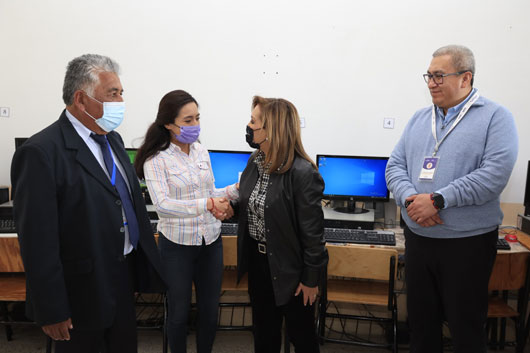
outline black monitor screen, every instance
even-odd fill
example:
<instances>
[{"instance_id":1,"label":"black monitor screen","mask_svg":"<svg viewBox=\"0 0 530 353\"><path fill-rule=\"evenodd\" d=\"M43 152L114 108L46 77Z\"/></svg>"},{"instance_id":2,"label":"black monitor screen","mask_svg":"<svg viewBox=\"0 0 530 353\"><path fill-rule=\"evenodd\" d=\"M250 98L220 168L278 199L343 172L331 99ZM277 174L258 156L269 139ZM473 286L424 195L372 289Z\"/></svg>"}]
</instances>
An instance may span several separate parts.
<instances>
[{"instance_id":1,"label":"black monitor screen","mask_svg":"<svg viewBox=\"0 0 530 353\"><path fill-rule=\"evenodd\" d=\"M526 216L530 216L530 161L528 161L528 167L526 170L526 186L524 194L524 205L525 209L524 214Z\"/></svg>"},{"instance_id":2,"label":"black monitor screen","mask_svg":"<svg viewBox=\"0 0 530 353\"><path fill-rule=\"evenodd\" d=\"M134 161L136 157L137 151L137 149L135 148L126 148L126 151L129 157L131 164L134 164Z\"/></svg>"},{"instance_id":3,"label":"black monitor screen","mask_svg":"<svg viewBox=\"0 0 530 353\"><path fill-rule=\"evenodd\" d=\"M209 153L212 169L214 175L216 188L223 188L238 182L241 174L245 168L248 160L252 152L240 151L232 151L210 150Z\"/></svg>"},{"instance_id":4,"label":"black monitor screen","mask_svg":"<svg viewBox=\"0 0 530 353\"><path fill-rule=\"evenodd\" d=\"M388 157L336 156L338 155L317 155L317 164L320 172L325 182L324 197L332 199L373 200L388 201L389 193L386 183L385 177L385 173Z\"/></svg>"}]
</instances>

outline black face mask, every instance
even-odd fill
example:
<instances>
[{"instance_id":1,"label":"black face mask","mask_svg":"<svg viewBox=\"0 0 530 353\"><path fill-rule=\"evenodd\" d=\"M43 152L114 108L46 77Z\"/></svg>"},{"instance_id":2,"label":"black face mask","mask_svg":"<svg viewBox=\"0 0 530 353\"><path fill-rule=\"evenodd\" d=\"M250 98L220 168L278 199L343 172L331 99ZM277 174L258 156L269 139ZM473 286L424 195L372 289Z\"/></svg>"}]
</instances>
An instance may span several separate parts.
<instances>
[{"instance_id":1,"label":"black face mask","mask_svg":"<svg viewBox=\"0 0 530 353\"><path fill-rule=\"evenodd\" d=\"M255 130L251 129L247 124L246 129L246 141L252 149L253 148L258 149L260 148L260 144L253 142L254 138L254 132ZM257 129L256 130L260 130L261 128ZM263 140L262 143L264 142Z\"/></svg>"}]
</instances>

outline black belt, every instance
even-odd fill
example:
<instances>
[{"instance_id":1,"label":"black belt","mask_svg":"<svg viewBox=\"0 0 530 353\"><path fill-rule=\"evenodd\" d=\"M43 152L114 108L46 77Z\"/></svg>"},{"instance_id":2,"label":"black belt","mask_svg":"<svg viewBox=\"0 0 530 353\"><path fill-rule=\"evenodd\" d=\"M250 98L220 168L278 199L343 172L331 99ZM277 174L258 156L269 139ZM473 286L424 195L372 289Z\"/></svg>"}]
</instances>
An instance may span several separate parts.
<instances>
[{"instance_id":1,"label":"black belt","mask_svg":"<svg viewBox=\"0 0 530 353\"><path fill-rule=\"evenodd\" d=\"M261 242L251 237L250 238L256 245L256 247L259 253L264 254L268 253L267 252L267 246L265 242ZM252 246L254 246L253 244Z\"/></svg>"}]
</instances>

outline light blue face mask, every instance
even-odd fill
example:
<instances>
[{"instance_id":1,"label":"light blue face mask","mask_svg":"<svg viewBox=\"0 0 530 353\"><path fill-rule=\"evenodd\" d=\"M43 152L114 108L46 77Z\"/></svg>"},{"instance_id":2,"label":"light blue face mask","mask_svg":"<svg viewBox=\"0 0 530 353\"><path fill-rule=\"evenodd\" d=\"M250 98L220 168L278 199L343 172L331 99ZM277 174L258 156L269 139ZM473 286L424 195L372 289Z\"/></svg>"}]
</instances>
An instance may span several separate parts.
<instances>
[{"instance_id":1,"label":"light blue face mask","mask_svg":"<svg viewBox=\"0 0 530 353\"><path fill-rule=\"evenodd\" d=\"M103 114L101 118L97 119L92 116L85 109L85 113L93 119L97 124L101 128L106 132L110 132L117 128L122 122L124 118L125 106L125 102L101 102L88 94L86 95L99 103L103 105Z\"/></svg>"}]
</instances>

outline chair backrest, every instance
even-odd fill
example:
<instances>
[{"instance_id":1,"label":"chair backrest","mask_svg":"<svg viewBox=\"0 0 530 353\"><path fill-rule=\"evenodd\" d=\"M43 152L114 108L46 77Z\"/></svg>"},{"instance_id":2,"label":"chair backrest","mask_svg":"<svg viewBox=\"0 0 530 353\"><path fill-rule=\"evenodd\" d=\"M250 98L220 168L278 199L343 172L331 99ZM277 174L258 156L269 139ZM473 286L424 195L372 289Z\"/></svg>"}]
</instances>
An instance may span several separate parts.
<instances>
[{"instance_id":1,"label":"chair backrest","mask_svg":"<svg viewBox=\"0 0 530 353\"><path fill-rule=\"evenodd\" d=\"M222 236L223 248L223 260L224 266L237 266L237 236Z\"/></svg>"},{"instance_id":2,"label":"chair backrest","mask_svg":"<svg viewBox=\"0 0 530 353\"><path fill-rule=\"evenodd\" d=\"M379 248L351 245L332 245L328 244L327 248L329 255L329 261L327 269L328 276L351 277L366 279L385 280L390 280L389 275L390 262L392 257L394 257L394 263L397 267L397 258L398 254L396 249ZM396 273L396 268L394 268L394 280Z\"/></svg>"},{"instance_id":3,"label":"chair backrest","mask_svg":"<svg viewBox=\"0 0 530 353\"><path fill-rule=\"evenodd\" d=\"M11 273L16 272L24 272L24 269L21 256L20 251L19 245L17 237L9 236L11 237L0 236L0 272L7 272Z\"/></svg>"}]
</instances>

